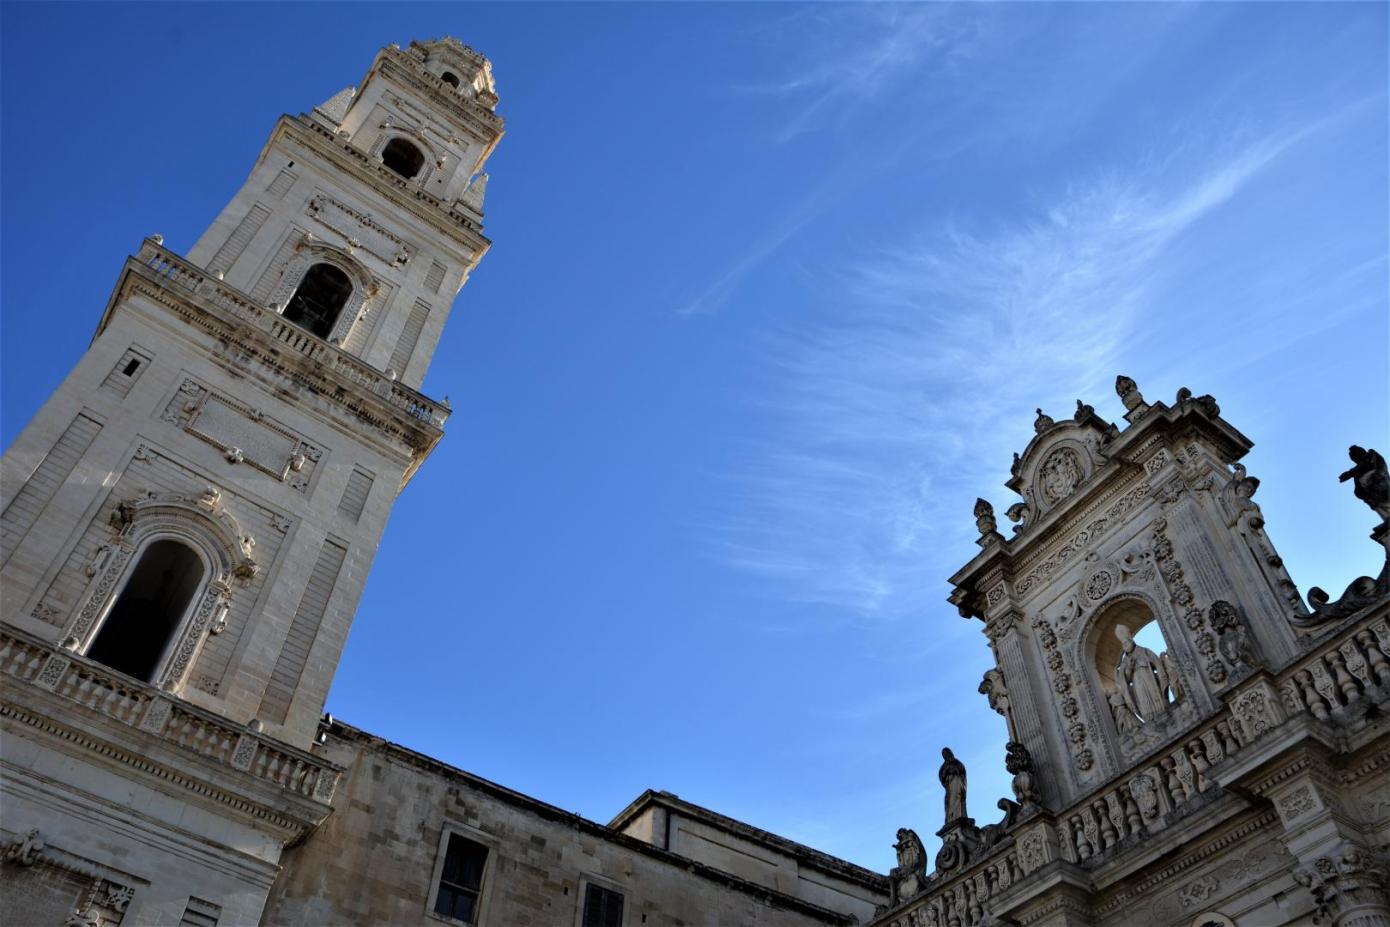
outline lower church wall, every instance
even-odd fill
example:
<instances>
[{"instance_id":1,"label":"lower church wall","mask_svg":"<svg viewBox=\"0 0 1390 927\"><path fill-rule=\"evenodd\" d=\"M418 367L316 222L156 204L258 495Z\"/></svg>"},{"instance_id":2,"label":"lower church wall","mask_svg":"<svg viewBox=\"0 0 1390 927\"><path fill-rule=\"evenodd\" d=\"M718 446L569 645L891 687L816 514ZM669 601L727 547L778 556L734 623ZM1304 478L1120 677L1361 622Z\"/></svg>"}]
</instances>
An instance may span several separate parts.
<instances>
[{"instance_id":1,"label":"lower church wall","mask_svg":"<svg viewBox=\"0 0 1390 927\"><path fill-rule=\"evenodd\" d=\"M454 833L487 848L477 923L512 927L578 927L586 888L591 883L622 894L627 927L677 927L681 925L767 925L771 927L853 923L852 918L764 888L659 849L640 840L547 805L341 725L335 725L323 750L330 759L348 768L334 801L334 813L303 845L287 851L262 922L272 925L346 923L436 924L457 922L433 914L447 834Z\"/></svg>"}]
</instances>

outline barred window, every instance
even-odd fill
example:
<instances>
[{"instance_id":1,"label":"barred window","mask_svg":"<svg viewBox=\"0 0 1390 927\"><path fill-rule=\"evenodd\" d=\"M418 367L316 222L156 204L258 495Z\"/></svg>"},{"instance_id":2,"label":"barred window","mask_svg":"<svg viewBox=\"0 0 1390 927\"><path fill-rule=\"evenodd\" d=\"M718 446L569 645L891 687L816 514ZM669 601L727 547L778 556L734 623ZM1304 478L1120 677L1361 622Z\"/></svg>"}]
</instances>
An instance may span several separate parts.
<instances>
[{"instance_id":1,"label":"barred window","mask_svg":"<svg viewBox=\"0 0 1390 927\"><path fill-rule=\"evenodd\" d=\"M484 868L488 851L484 846L457 834L450 834L434 907L435 913L469 924L476 923Z\"/></svg>"},{"instance_id":2,"label":"barred window","mask_svg":"<svg viewBox=\"0 0 1390 927\"><path fill-rule=\"evenodd\" d=\"M582 923L582 927L622 927L624 898L620 892L590 883L586 887Z\"/></svg>"}]
</instances>

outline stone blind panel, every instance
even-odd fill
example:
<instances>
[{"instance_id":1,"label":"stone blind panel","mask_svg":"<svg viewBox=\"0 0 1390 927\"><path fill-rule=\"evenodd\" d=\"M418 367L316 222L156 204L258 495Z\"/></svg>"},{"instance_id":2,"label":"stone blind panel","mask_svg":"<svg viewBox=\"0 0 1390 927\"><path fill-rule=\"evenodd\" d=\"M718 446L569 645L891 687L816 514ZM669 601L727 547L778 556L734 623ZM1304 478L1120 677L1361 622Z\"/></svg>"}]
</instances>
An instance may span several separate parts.
<instances>
[{"instance_id":1,"label":"stone blind panel","mask_svg":"<svg viewBox=\"0 0 1390 927\"><path fill-rule=\"evenodd\" d=\"M267 191L271 196L277 199L282 199L292 186L296 177L294 173L286 169L280 171L268 186Z\"/></svg>"},{"instance_id":2,"label":"stone blind panel","mask_svg":"<svg viewBox=\"0 0 1390 927\"><path fill-rule=\"evenodd\" d=\"M439 261L433 261L424 283L425 288L434 293L439 293L443 281L446 268Z\"/></svg>"},{"instance_id":3,"label":"stone blind panel","mask_svg":"<svg viewBox=\"0 0 1390 927\"><path fill-rule=\"evenodd\" d=\"M227 271L249 244L271 213L269 208L257 203L248 211L226 242L219 248L208 265L208 270L214 273Z\"/></svg>"},{"instance_id":4,"label":"stone blind panel","mask_svg":"<svg viewBox=\"0 0 1390 927\"><path fill-rule=\"evenodd\" d=\"M293 227L269 263L264 269L250 294L258 304L264 305L273 291L303 232Z\"/></svg>"},{"instance_id":5,"label":"stone blind panel","mask_svg":"<svg viewBox=\"0 0 1390 927\"><path fill-rule=\"evenodd\" d=\"M338 508L340 512L355 522L359 520L374 481L372 476L359 469L355 468L350 475Z\"/></svg>"},{"instance_id":6,"label":"stone blind panel","mask_svg":"<svg viewBox=\"0 0 1390 927\"><path fill-rule=\"evenodd\" d=\"M398 375L403 374L413 354L431 308L425 301L417 299L404 327L388 365L389 369L396 371Z\"/></svg>"},{"instance_id":7,"label":"stone blind panel","mask_svg":"<svg viewBox=\"0 0 1390 927\"><path fill-rule=\"evenodd\" d=\"M331 539L325 539L263 697L259 717L278 724L284 722L301 677L347 552L347 547Z\"/></svg>"},{"instance_id":8,"label":"stone blind panel","mask_svg":"<svg viewBox=\"0 0 1390 927\"><path fill-rule=\"evenodd\" d=\"M196 897L190 897L180 922L180 927L216 927L221 911L220 906Z\"/></svg>"},{"instance_id":9,"label":"stone blind panel","mask_svg":"<svg viewBox=\"0 0 1390 927\"><path fill-rule=\"evenodd\" d=\"M101 388L123 398L149 365L152 359L148 354L132 346L122 356L103 381Z\"/></svg>"},{"instance_id":10,"label":"stone blind panel","mask_svg":"<svg viewBox=\"0 0 1390 927\"><path fill-rule=\"evenodd\" d=\"M97 420L83 412L70 424L0 517L0 563L6 562L38 519L40 514L68 477L102 427Z\"/></svg>"}]
</instances>

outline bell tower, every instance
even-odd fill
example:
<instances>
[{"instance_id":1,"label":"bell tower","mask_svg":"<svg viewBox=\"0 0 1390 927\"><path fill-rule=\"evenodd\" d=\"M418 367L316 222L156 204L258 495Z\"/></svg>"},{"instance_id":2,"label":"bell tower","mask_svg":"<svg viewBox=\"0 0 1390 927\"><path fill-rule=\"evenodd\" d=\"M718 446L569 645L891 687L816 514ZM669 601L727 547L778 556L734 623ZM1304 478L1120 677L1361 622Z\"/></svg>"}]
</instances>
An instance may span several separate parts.
<instances>
[{"instance_id":1,"label":"bell tower","mask_svg":"<svg viewBox=\"0 0 1390 927\"><path fill-rule=\"evenodd\" d=\"M440 439L449 408L419 391L455 295L491 244L483 233L484 164L503 133L489 61L447 38L382 49L361 81L306 114L280 117L245 184L185 257L149 237L123 268L87 352L4 456L0 490L0 716L5 737L1 834L28 872L4 874L26 907L0 913L10 923L93 915L102 923L137 922L255 922L282 850L326 817L338 770L312 754L322 707L376 548L397 495Z\"/></svg>"}]
</instances>

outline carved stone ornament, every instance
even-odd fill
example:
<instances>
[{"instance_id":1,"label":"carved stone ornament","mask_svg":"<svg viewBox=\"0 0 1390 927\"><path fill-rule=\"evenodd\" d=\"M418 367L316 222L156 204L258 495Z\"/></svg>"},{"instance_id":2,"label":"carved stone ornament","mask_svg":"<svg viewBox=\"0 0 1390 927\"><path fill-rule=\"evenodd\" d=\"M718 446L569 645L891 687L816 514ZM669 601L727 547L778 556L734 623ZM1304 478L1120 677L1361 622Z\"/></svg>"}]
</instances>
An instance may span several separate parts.
<instances>
[{"instance_id":1,"label":"carved stone ornament","mask_svg":"<svg viewBox=\"0 0 1390 927\"><path fill-rule=\"evenodd\" d=\"M26 867L31 866L37 861L45 848L45 844L37 828L32 828L24 834L15 838L4 850L2 858L4 862Z\"/></svg>"},{"instance_id":2,"label":"carved stone ornament","mask_svg":"<svg viewBox=\"0 0 1390 927\"><path fill-rule=\"evenodd\" d=\"M897 865L889 873L891 888L891 904L896 905L915 897L925 889L927 881L927 855L921 840L913 830L901 827L897 832L897 840L894 845L897 856Z\"/></svg>"},{"instance_id":3,"label":"carved stone ornament","mask_svg":"<svg viewBox=\"0 0 1390 927\"><path fill-rule=\"evenodd\" d=\"M1294 879L1310 893L1316 906L1314 920L1318 924L1384 924L1390 917L1385 888L1385 871L1365 850L1344 840L1337 849L1300 866L1294 871ZM1361 916L1365 920L1358 920L1355 915Z\"/></svg>"},{"instance_id":4,"label":"carved stone ornament","mask_svg":"<svg viewBox=\"0 0 1390 927\"><path fill-rule=\"evenodd\" d=\"M1120 374L1116 379L1115 389L1126 410L1127 416L1136 416L1147 410L1148 406L1133 379Z\"/></svg>"},{"instance_id":5,"label":"carved stone ornament","mask_svg":"<svg viewBox=\"0 0 1390 927\"><path fill-rule=\"evenodd\" d=\"M982 498L977 498L973 511L977 528L983 540L998 539L997 523L992 505Z\"/></svg>"},{"instance_id":6,"label":"carved stone ornament","mask_svg":"<svg viewBox=\"0 0 1390 927\"><path fill-rule=\"evenodd\" d=\"M1016 801L1025 809L1038 805L1041 801L1041 796L1036 786L1034 762L1026 747L1021 742L1011 741L1007 744L1005 764L1007 771L1013 775L1012 786Z\"/></svg>"},{"instance_id":7,"label":"carved stone ornament","mask_svg":"<svg viewBox=\"0 0 1390 927\"><path fill-rule=\"evenodd\" d=\"M1059 448L1051 453L1044 461L1039 470L1039 487L1044 500L1049 504L1054 504L1070 496L1082 481L1084 472L1080 461L1075 451L1069 448Z\"/></svg>"},{"instance_id":8,"label":"carved stone ornament","mask_svg":"<svg viewBox=\"0 0 1390 927\"><path fill-rule=\"evenodd\" d=\"M1352 445L1348 453L1355 466L1340 475L1339 481L1353 481L1355 495L1369 506L1382 520L1372 533L1372 538L1385 547L1383 566L1377 577L1361 576L1351 582L1340 597L1334 601L1321 587L1312 587L1306 595L1312 612L1306 616L1294 615L1289 620L1297 628L1312 628L1343 619L1390 596L1390 482L1384 458L1374 450Z\"/></svg>"},{"instance_id":9,"label":"carved stone ornament","mask_svg":"<svg viewBox=\"0 0 1390 927\"><path fill-rule=\"evenodd\" d=\"M1050 428L1055 424L1055 420L1050 416L1046 415L1040 407L1036 411L1036 418L1034 424L1035 432L1040 434Z\"/></svg>"}]
</instances>

